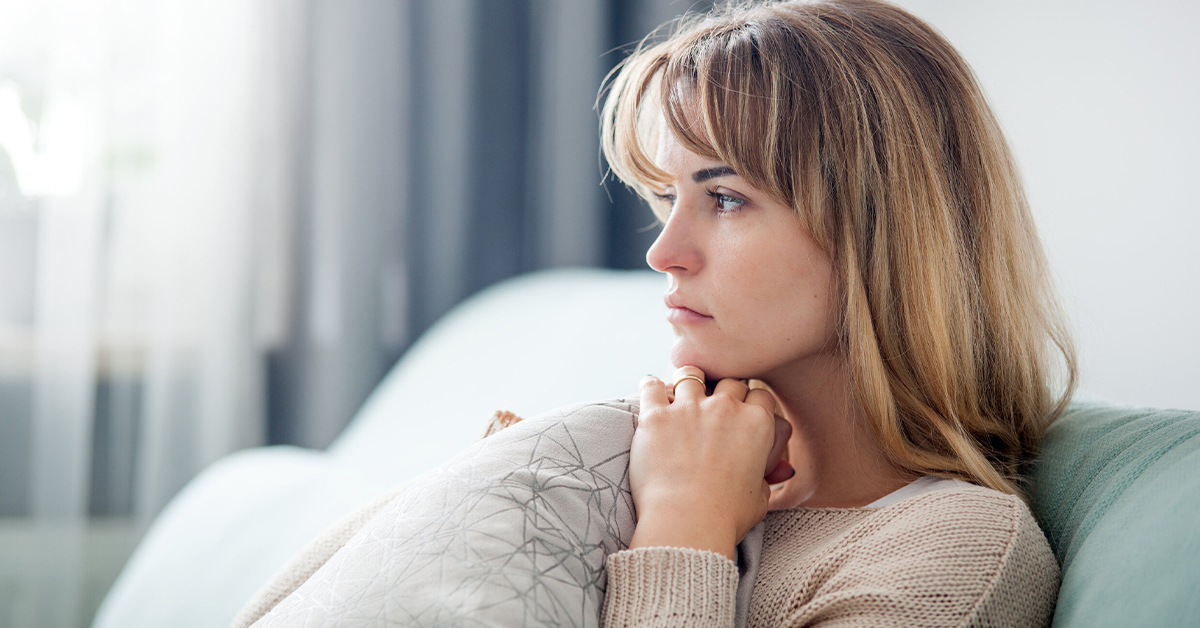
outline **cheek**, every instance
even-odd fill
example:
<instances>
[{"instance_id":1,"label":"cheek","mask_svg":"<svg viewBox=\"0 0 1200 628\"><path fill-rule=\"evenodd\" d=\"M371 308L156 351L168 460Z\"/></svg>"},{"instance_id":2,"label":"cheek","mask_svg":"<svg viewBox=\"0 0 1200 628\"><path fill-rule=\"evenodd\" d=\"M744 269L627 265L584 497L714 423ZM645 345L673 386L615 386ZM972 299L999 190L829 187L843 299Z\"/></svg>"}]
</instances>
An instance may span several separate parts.
<instances>
[{"instance_id":1,"label":"cheek","mask_svg":"<svg viewBox=\"0 0 1200 628\"><path fill-rule=\"evenodd\" d=\"M805 243L801 242L765 250L761 249L754 255L756 263L748 264L730 278L730 285L735 286L737 294L739 326L749 336L748 341L763 351L806 351L827 344L836 327L832 274L832 268L822 252L802 248Z\"/></svg>"}]
</instances>

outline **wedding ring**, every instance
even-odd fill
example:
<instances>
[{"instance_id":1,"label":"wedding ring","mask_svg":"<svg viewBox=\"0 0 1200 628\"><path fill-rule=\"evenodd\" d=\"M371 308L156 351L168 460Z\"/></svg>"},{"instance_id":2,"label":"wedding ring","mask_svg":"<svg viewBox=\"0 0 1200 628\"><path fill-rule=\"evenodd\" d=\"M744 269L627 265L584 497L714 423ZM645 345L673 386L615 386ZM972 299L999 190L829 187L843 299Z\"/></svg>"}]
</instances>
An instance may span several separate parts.
<instances>
[{"instance_id":1,"label":"wedding ring","mask_svg":"<svg viewBox=\"0 0 1200 628\"><path fill-rule=\"evenodd\" d=\"M673 394L680 383L684 381L689 379L694 380L700 383L703 387L707 388L705 381L701 378L695 375L689 375L685 375L676 380L672 388Z\"/></svg>"}]
</instances>

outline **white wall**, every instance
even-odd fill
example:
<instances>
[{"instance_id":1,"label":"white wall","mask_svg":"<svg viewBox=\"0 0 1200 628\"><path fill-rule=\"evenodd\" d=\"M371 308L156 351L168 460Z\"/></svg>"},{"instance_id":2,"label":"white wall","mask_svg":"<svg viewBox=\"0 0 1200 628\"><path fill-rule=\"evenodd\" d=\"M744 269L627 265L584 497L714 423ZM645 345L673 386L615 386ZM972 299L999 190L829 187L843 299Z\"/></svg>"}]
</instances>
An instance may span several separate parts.
<instances>
[{"instance_id":1,"label":"white wall","mask_svg":"<svg viewBox=\"0 0 1200 628\"><path fill-rule=\"evenodd\" d=\"M1200 138L1200 3L1181 0L1150 0L1136 3L1107 0L1008 0L1004 2L965 2L958 0L901 0L901 4L941 30L974 67L1012 144L1025 178L1030 201L1076 332L1084 392L1119 403L1200 409Z\"/></svg>"}]
</instances>

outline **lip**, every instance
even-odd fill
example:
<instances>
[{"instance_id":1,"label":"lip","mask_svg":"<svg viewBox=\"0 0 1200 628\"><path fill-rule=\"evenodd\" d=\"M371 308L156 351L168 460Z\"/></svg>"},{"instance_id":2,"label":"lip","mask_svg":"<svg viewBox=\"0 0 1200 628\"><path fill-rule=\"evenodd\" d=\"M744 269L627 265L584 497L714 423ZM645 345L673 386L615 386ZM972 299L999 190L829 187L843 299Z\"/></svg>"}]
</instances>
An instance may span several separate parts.
<instances>
[{"instance_id":1,"label":"lip","mask_svg":"<svg viewBox=\"0 0 1200 628\"><path fill-rule=\"evenodd\" d=\"M664 295L664 302L668 309L667 320L672 324L694 324L712 320L713 317L690 308L683 304L681 300L677 294L672 292Z\"/></svg>"}]
</instances>

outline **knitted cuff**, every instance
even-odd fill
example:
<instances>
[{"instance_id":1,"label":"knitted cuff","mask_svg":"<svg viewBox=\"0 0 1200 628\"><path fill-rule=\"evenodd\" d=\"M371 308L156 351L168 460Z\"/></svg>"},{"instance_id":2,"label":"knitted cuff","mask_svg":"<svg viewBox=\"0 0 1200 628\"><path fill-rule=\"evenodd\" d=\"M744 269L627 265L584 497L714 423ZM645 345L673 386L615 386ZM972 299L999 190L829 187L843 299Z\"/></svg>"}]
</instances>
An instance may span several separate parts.
<instances>
[{"instance_id":1,"label":"knitted cuff","mask_svg":"<svg viewBox=\"0 0 1200 628\"><path fill-rule=\"evenodd\" d=\"M604 606L604 627L611 628L627 626L650 627L698 626L729 627L734 625L738 571L736 564L725 556L714 552L680 548L654 547L621 551L608 556L606 563L607 588Z\"/></svg>"}]
</instances>

